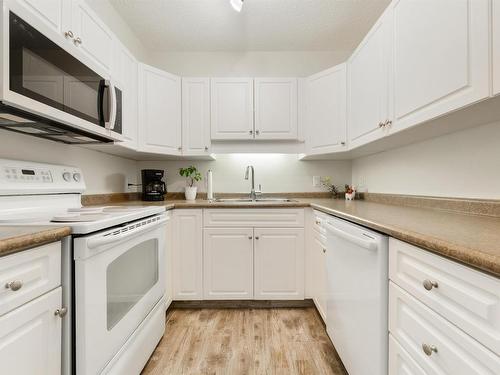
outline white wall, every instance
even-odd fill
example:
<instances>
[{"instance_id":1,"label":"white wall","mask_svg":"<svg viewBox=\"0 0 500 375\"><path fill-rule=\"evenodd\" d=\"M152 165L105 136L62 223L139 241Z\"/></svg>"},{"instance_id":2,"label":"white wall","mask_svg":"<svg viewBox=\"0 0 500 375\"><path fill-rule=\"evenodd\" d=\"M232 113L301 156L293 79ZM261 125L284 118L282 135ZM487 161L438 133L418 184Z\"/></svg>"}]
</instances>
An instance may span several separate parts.
<instances>
[{"instance_id":1,"label":"white wall","mask_svg":"<svg viewBox=\"0 0 500 375\"><path fill-rule=\"evenodd\" d=\"M325 191L312 186L312 176L331 176L334 183L342 186L346 183L350 183L351 177L351 161L299 161L296 155L274 154L232 154L230 155L218 155L216 161L168 161L142 162L138 163L139 170L149 168L166 170L168 192L175 192L184 191L185 179L178 174L179 168L194 165L199 169L204 177L208 169L212 169L213 173L214 191L219 192L246 193L250 192L250 182L243 179L247 165L253 165L255 169L255 179L256 189L260 183L264 193ZM200 191L206 191L204 180L198 184Z\"/></svg>"},{"instance_id":2,"label":"white wall","mask_svg":"<svg viewBox=\"0 0 500 375\"><path fill-rule=\"evenodd\" d=\"M486 199L500 199L500 123L494 123L485 126L469 129L407 146L354 160L352 164L352 182L370 192L453 197L481 198Z\"/></svg>"},{"instance_id":3,"label":"white wall","mask_svg":"<svg viewBox=\"0 0 500 375\"><path fill-rule=\"evenodd\" d=\"M296 76L300 77L307 76L346 61L351 52L307 51L250 51L246 52L184 52L150 53L147 57L147 63L175 74L185 76L285 76Z\"/></svg>"},{"instance_id":4,"label":"white wall","mask_svg":"<svg viewBox=\"0 0 500 375\"><path fill-rule=\"evenodd\" d=\"M73 146L33 137L2 130L0 134L0 158L41 162L74 166L82 168L87 188L84 194L99 194L125 191L125 180L127 175L129 181L136 181L137 173L137 162L127 159L113 156L96 151L90 150L77 146Z\"/></svg>"}]
</instances>

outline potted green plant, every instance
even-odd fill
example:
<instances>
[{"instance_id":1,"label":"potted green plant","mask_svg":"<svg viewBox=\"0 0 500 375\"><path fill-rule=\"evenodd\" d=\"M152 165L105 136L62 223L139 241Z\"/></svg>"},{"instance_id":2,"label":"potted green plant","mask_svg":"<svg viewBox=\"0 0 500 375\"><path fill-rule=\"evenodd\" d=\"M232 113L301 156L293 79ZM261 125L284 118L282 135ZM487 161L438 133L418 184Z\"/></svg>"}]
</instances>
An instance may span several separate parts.
<instances>
[{"instance_id":1,"label":"potted green plant","mask_svg":"<svg viewBox=\"0 0 500 375\"><path fill-rule=\"evenodd\" d=\"M186 200L193 201L196 199L197 191L197 186L194 186L195 182L201 180L202 176L195 166L190 166L186 168L180 168L179 173L181 176L186 178L185 197Z\"/></svg>"}]
</instances>

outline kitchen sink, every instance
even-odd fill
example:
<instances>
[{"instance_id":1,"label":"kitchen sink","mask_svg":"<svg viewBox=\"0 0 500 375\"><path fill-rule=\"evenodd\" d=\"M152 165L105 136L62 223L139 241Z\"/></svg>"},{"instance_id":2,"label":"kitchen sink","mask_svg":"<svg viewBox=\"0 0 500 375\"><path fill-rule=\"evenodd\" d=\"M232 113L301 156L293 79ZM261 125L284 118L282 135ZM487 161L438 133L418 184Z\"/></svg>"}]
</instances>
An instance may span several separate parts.
<instances>
[{"instance_id":1,"label":"kitchen sink","mask_svg":"<svg viewBox=\"0 0 500 375\"><path fill-rule=\"evenodd\" d=\"M271 203L276 202L278 203L283 202L297 202L296 200L285 198L275 198L271 197L267 198L255 198L257 199L253 200L250 198L225 198L215 199L215 202L226 203L252 203L267 202Z\"/></svg>"}]
</instances>

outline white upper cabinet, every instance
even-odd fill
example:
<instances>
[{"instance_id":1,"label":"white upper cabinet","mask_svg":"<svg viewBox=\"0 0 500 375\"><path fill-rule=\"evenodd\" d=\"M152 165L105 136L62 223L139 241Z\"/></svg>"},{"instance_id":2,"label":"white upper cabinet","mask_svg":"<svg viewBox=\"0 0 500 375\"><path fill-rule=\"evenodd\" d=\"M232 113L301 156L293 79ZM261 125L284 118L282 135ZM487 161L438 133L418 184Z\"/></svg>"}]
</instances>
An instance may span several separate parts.
<instances>
[{"instance_id":1,"label":"white upper cabinet","mask_svg":"<svg viewBox=\"0 0 500 375\"><path fill-rule=\"evenodd\" d=\"M138 63L134 56L122 45L116 40L113 62L112 77L114 83L122 92L122 133L124 137L124 141L119 144L129 148L137 149L138 103L138 98L137 94L138 88Z\"/></svg>"},{"instance_id":2,"label":"white upper cabinet","mask_svg":"<svg viewBox=\"0 0 500 375\"><path fill-rule=\"evenodd\" d=\"M297 78L255 78L254 84L255 96L255 139L269 140L276 139L280 140L297 139L298 134L297 119L298 114L297 97Z\"/></svg>"},{"instance_id":3,"label":"white upper cabinet","mask_svg":"<svg viewBox=\"0 0 500 375\"><path fill-rule=\"evenodd\" d=\"M211 136L212 140L236 140L253 139L253 123L254 119L253 104L253 78L212 78L211 83Z\"/></svg>"},{"instance_id":4,"label":"white upper cabinet","mask_svg":"<svg viewBox=\"0 0 500 375\"><path fill-rule=\"evenodd\" d=\"M26 8L36 16L36 20L48 27L59 34L64 33L64 25L63 21L65 16L64 12L69 9L67 1L61 0L46 0L42 1L38 0L17 0L18 4ZM38 25L33 24L34 28Z\"/></svg>"},{"instance_id":5,"label":"white upper cabinet","mask_svg":"<svg viewBox=\"0 0 500 375\"><path fill-rule=\"evenodd\" d=\"M171 74L144 64L139 64L139 118L141 119L138 133L140 145L139 146L140 151L165 154L178 155L181 153L181 78Z\"/></svg>"},{"instance_id":6,"label":"white upper cabinet","mask_svg":"<svg viewBox=\"0 0 500 375\"><path fill-rule=\"evenodd\" d=\"M394 103L395 119L392 130L397 131L434 118L478 101L489 96L490 79L489 58L489 0L401 0L392 2L394 21Z\"/></svg>"},{"instance_id":7,"label":"white upper cabinet","mask_svg":"<svg viewBox=\"0 0 500 375\"><path fill-rule=\"evenodd\" d=\"M492 11L492 27L493 35L492 39L493 43L493 91L495 95L500 94L500 0L493 0Z\"/></svg>"},{"instance_id":8,"label":"white upper cabinet","mask_svg":"<svg viewBox=\"0 0 500 375\"><path fill-rule=\"evenodd\" d=\"M209 154L211 145L210 132L210 78L184 78L182 80L182 151L184 155L204 155Z\"/></svg>"},{"instance_id":9,"label":"white upper cabinet","mask_svg":"<svg viewBox=\"0 0 500 375\"><path fill-rule=\"evenodd\" d=\"M311 76L307 79L306 130L307 134L306 139L306 149L309 154L327 153L346 150L346 97L347 93L346 80L346 64L341 64L332 68Z\"/></svg>"},{"instance_id":10,"label":"white upper cabinet","mask_svg":"<svg viewBox=\"0 0 500 375\"><path fill-rule=\"evenodd\" d=\"M111 68L113 51L113 34L83 0L71 0L71 29L74 35L73 40L73 44L84 52L88 56L108 72Z\"/></svg>"},{"instance_id":11,"label":"white upper cabinet","mask_svg":"<svg viewBox=\"0 0 500 375\"><path fill-rule=\"evenodd\" d=\"M378 21L353 54L348 62L348 83L349 87L348 108L348 120L349 148L354 148L383 137L386 133L383 125L392 120L392 87L390 83L392 76L391 66L392 62L391 56L392 34L392 12L389 8Z\"/></svg>"}]
</instances>

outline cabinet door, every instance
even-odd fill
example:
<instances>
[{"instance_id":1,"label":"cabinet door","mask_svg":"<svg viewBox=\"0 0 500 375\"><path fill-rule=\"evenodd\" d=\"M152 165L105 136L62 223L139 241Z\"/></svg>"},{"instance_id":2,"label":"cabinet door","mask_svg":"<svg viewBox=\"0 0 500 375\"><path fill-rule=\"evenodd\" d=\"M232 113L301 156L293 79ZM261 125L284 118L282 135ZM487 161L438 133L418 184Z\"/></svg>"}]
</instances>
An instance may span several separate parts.
<instances>
[{"instance_id":1,"label":"cabinet door","mask_svg":"<svg viewBox=\"0 0 500 375\"><path fill-rule=\"evenodd\" d=\"M306 149L309 154L316 154L333 152L346 150L345 144L346 138L346 97L347 93L346 82L346 64L342 64L309 77L307 81L307 138Z\"/></svg>"},{"instance_id":2,"label":"cabinet door","mask_svg":"<svg viewBox=\"0 0 500 375\"><path fill-rule=\"evenodd\" d=\"M173 271L173 265L172 261L173 257L173 252L174 244L173 240L174 226L173 221L172 212L167 212L166 235L165 260L165 305L166 309L169 307L173 299L173 285L172 287L173 279L172 275Z\"/></svg>"},{"instance_id":3,"label":"cabinet door","mask_svg":"<svg viewBox=\"0 0 500 375\"><path fill-rule=\"evenodd\" d=\"M493 35L492 39L493 43L493 87L494 95L500 94L500 0L493 0L492 9L492 27Z\"/></svg>"},{"instance_id":4,"label":"cabinet door","mask_svg":"<svg viewBox=\"0 0 500 375\"><path fill-rule=\"evenodd\" d=\"M83 0L71 0L71 27L74 34L73 44L76 46L95 62L101 66L105 71L109 72L112 64L113 50L113 36L111 32Z\"/></svg>"},{"instance_id":5,"label":"cabinet door","mask_svg":"<svg viewBox=\"0 0 500 375\"><path fill-rule=\"evenodd\" d=\"M182 209L173 211L174 224L173 228L174 232L173 237L173 278L174 300L201 300L203 296L202 275L202 210L196 209Z\"/></svg>"},{"instance_id":6,"label":"cabinet door","mask_svg":"<svg viewBox=\"0 0 500 375\"><path fill-rule=\"evenodd\" d=\"M253 228L206 228L204 231L204 250L203 254L204 270L204 299L253 299Z\"/></svg>"},{"instance_id":7,"label":"cabinet door","mask_svg":"<svg viewBox=\"0 0 500 375\"><path fill-rule=\"evenodd\" d=\"M140 142L140 150L142 151L155 153L177 155L181 153L181 78L144 64L140 64L139 91L139 116L141 123L138 133Z\"/></svg>"},{"instance_id":8,"label":"cabinet door","mask_svg":"<svg viewBox=\"0 0 500 375\"><path fill-rule=\"evenodd\" d=\"M30 375L35 374L61 374L61 318L53 313L61 308L62 298L62 289L58 288L0 317L0 366L2 374Z\"/></svg>"},{"instance_id":9,"label":"cabinet door","mask_svg":"<svg viewBox=\"0 0 500 375\"><path fill-rule=\"evenodd\" d=\"M112 78L116 86L122 90L122 133L124 137L124 141L119 143L119 145L134 149L137 149L138 101L137 91L138 89L138 63L134 56L120 43L116 39L115 44L115 51L113 59Z\"/></svg>"},{"instance_id":10,"label":"cabinet door","mask_svg":"<svg viewBox=\"0 0 500 375\"><path fill-rule=\"evenodd\" d=\"M392 77L391 68L392 61L391 56L392 34L392 12L389 8L375 25L356 50L348 61L348 83L349 87L348 114L349 149L351 149L383 137L386 133L381 125L392 119L392 110L390 106L392 102L390 81Z\"/></svg>"},{"instance_id":11,"label":"cabinet door","mask_svg":"<svg viewBox=\"0 0 500 375\"><path fill-rule=\"evenodd\" d=\"M395 88L394 97L395 121L391 130L398 131L437 117L478 101L489 96L489 0L443 0L439 1L429 0L418 1L412 0L399 0L393 2L394 22L394 81Z\"/></svg>"},{"instance_id":12,"label":"cabinet door","mask_svg":"<svg viewBox=\"0 0 500 375\"><path fill-rule=\"evenodd\" d=\"M389 375L426 375L425 371L422 369L420 367L417 363L401 346L393 336L389 333L389 356L388 371Z\"/></svg>"},{"instance_id":13,"label":"cabinet door","mask_svg":"<svg viewBox=\"0 0 500 375\"><path fill-rule=\"evenodd\" d=\"M297 99L297 78L256 78L254 82L255 88L255 139L270 140L274 139L281 140L297 139L298 133L298 125L297 118L298 114Z\"/></svg>"},{"instance_id":14,"label":"cabinet door","mask_svg":"<svg viewBox=\"0 0 500 375\"><path fill-rule=\"evenodd\" d=\"M43 23L43 24L59 34L63 33L63 21L65 8L63 8L64 4L64 0L46 0L42 1L38 0L17 0L18 4L21 5L33 13L36 17L37 21ZM34 27L38 29L37 24L29 23Z\"/></svg>"},{"instance_id":15,"label":"cabinet door","mask_svg":"<svg viewBox=\"0 0 500 375\"><path fill-rule=\"evenodd\" d=\"M327 280L326 267L326 237L319 234L314 234L312 241L312 253L314 268L312 271L314 272L313 279L314 279L313 286L314 284L313 300L323 320L326 321Z\"/></svg>"},{"instance_id":16,"label":"cabinet door","mask_svg":"<svg viewBox=\"0 0 500 375\"><path fill-rule=\"evenodd\" d=\"M182 78L182 149L183 155L204 155L209 154L211 142L210 137L210 78Z\"/></svg>"},{"instance_id":17,"label":"cabinet door","mask_svg":"<svg viewBox=\"0 0 500 375\"><path fill-rule=\"evenodd\" d=\"M274 299L297 300L304 298L304 230L295 228L282 228L278 229L270 228L255 228L254 233L255 240L254 251L254 293L255 299Z\"/></svg>"},{"instance_id":18,"label":"cabinet door","mask_svg":"<svg viewBox=\"0 0 500 375\"><path fill-rule=\"evenodd\" d=\"M254 118L253 105L253 79L249 78L213 78L211 81L211 136L212 140L226 140L253 139L253 122Z\"/></svg>"}]
</instances>

